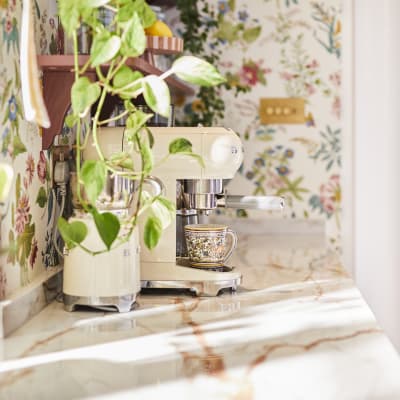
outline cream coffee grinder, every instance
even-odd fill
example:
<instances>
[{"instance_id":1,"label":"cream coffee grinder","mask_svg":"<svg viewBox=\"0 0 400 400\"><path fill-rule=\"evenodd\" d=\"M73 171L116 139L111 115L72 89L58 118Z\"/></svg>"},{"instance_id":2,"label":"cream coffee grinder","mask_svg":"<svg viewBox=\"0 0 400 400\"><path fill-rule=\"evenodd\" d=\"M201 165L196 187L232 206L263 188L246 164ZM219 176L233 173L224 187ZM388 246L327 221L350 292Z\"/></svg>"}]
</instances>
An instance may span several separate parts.
<instances>
[{"instance_id":1,"label":"cream coffee grinder","mask_svg":"<svg viewBox=\"0 0 400 400\"><path fill-rule=\"evenodd\" d=\"M140 290L140 266L138 229L135 229L129 241L114 248L107 252L93 256L77 247L65 252L63 278L63 294L65 309L72 312L78 305L90 306L97 308L104 308L115 309L120 312L129 312L136 300L137 294ZM130 209L135 189L135 182L124 177L109 175L104 189L97 201L96 205L100 212L105 211L113 213L122 221L130 215ZM76 176L72 173L70 181L73 196L74 214L68 222L83 221L88 226L88 234L82 244L94 251L99 251L105 248L95 226L92 216L82 211L76 196ZM106 132L110 135L114 134L118 136L109 136L106 149L107 154L122 150L122 130L112 132ZM98 158L93 147L89 145L83 155L84 159Z\"/></svg>"}]
</instances>

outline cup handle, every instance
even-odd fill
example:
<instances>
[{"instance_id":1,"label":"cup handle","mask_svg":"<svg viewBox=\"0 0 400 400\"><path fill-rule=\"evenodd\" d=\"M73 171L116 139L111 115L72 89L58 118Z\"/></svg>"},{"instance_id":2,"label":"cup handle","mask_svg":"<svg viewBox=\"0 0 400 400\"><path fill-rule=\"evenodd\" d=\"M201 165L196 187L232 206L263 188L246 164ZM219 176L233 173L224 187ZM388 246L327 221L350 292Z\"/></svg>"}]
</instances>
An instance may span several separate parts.
<instances>
[{"instance_id":1,"label":"cup handle","mask_svg":"<svg viewBox=\"0 0 400 400\"><path fill-rule=\"evenodd\" d=\"M226 235L231 237L231 240L230 247L228 248L224 258L224 262L225 262L229 259L232 254L233 250L236 248L238 240L236 232L231 229L228 228L226 232Z\"/></svg>"}]
</instances>

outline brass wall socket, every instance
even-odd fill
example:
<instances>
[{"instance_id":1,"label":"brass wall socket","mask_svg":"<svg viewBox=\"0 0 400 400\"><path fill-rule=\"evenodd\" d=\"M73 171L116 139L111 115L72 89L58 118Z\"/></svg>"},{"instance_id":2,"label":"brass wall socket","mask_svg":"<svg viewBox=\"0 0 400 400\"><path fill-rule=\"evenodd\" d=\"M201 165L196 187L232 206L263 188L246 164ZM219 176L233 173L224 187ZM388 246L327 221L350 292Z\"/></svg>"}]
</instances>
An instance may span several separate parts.
<instances>
[{"instance_id":1,"label":"brass wall socket","mask_svg":"<svg viewBox=\"0 0 400 400\"><path fill-rule=\"evenodd\" d=\"M302 98L261 98L260 101L259 110L260 120L262 124L301 124L305 123L305 117L304 112L305 100Z\"/></svg>"}]
</instances>

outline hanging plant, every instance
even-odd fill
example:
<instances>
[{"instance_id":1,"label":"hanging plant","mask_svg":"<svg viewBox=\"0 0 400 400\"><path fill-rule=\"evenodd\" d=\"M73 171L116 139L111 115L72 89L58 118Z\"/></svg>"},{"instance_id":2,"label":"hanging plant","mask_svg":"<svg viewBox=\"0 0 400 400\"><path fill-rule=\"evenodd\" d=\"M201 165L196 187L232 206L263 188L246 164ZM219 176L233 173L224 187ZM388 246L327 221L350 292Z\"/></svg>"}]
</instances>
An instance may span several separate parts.
<instances>
[{"instance_id":1,"label":"hanging plant","mask_svg":"<svg viewBox=\"0 0 400 400\"><path fill-rule=\"evenodd\" d=\"M165 223L153 209L162 208L165 212L161 215L168 215L174 212L174 204L161 195L145 197L142 191L144 179L151 173L153 166L152 148L154 139L145 123L154 115L145 113L135 107L133 100L142 95L149 108L154 112L167 117L170 110L170 95L168 87L164 80L173 73L186 82L207 86L221 83L224 79L213 66L200 58L189 56L180 57L173 64L171 68L160 76L152 75L145 76L125 65L128 58L141 56L146 48L146 38L144 30L155 22L156 16L144 0L58 0L59 13L63 27L67 35L72 38L74 47L74 81L71 91L72 114L67 117L67 125L76 127L76 191L79 202L85 212L91 215L104 245L104 250L94 251L84 246L83 242L88 232L86 224L81 221L68 222L61 217L58 222L58 227L68 249L78 247L94 255L107 251L128 240L137 224L139 215L146 210L150 212L144 227L144 242L150 249L156 246ZM108 174L138 181L138 192L135 213L124 224L111 212L102 212L96 208L96 201L104 188ZM125 117L127 118L125 134L128 149L106 157L98 136L101 127ZM84 66L80 66L78 60L78 31L83 23L92 32L92 43L88 62ZM108 95L118 96L123 103L124 108L119 115L106 120L99 118ZM196 158L202 163L197 154L192 153L192 144L186 138L177 138L170 144L168 156L179 153ZM92 143L97 156L81 163L81 153ZM111 13L112 18L105 27L100 16L100 7ZM96 71L97 78L95 82L89 80L85 75L89 67ZM91 110L93 116L89 127L85 118ZM80 141L84 126L87 133L84 141ZM107 73L102 68L104 64L108 64Z\"/></svg>"}]
</instances>

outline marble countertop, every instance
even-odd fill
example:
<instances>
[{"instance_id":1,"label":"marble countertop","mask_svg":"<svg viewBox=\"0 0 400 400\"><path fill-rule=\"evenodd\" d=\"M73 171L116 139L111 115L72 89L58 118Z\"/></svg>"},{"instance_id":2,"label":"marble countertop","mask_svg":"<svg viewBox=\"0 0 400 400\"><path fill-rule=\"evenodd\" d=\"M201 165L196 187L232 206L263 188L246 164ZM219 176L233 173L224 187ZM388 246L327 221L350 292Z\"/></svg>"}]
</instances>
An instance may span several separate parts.
<instances>
[{"instance_id":1,"label":"marble countertop","mask_svg":"<svg viewBox=\"0 0 400 400\"><path fill-rule=\"evenodd\" d=\"M41 399L104 398L149 399L164 398L249 400L254 399L400 399L400 359L352 281L339 263L338 256L327 247L321 235L271 235L259 233L239 233L240 244L230 262L243 272L243 284L236 294L227 293L215 298L197 298L180 295L143 295L139 297L137 310L124 314L88 311L65 312L59 302L54 302L11 336L0 341L0 399Z\"/></svg>"}]
</instances>

